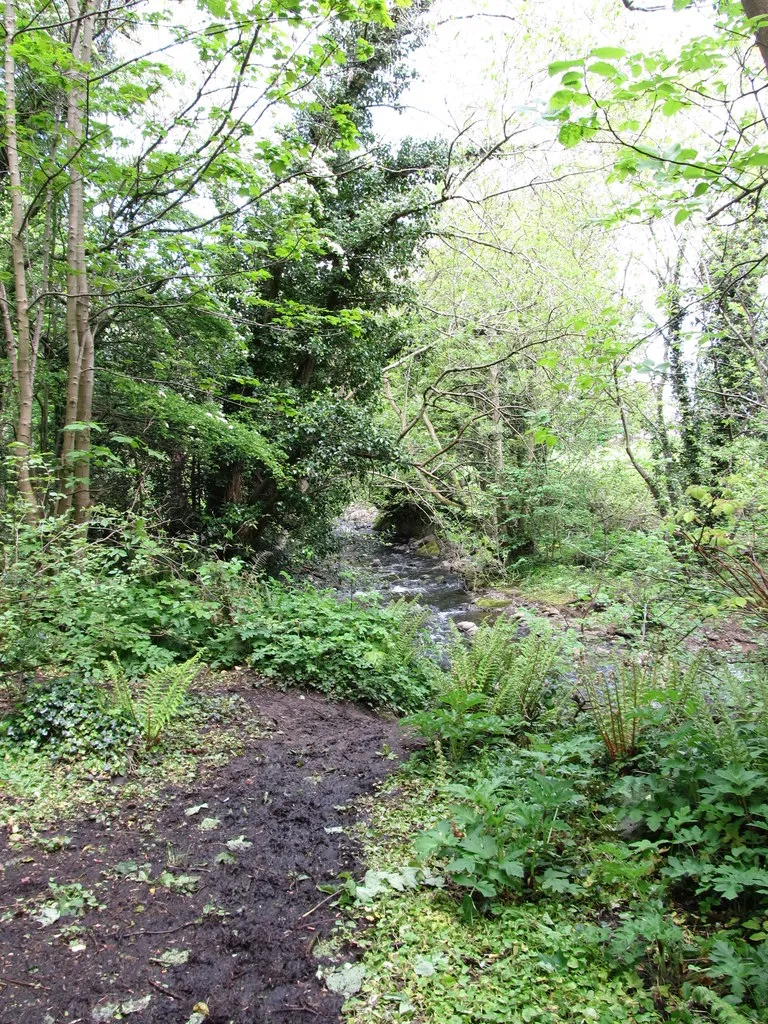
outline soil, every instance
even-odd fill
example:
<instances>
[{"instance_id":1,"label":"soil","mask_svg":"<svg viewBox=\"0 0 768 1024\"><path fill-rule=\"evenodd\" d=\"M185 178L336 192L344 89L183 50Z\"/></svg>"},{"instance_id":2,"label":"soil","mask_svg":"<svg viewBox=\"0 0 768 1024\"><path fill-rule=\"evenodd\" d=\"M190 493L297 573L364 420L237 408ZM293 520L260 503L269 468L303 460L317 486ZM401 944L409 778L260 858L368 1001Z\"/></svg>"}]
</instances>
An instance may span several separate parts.
<instances>
[{"instance_id":1,"label":"soil","mask_svg":"<svg viewBox=\"0 0 768 1024\"><path fill-rule=\"evenodd\" d=\"M341 872L361 873L356 846L345 830L355 819L353 800L372 791L396 765L405 743L397 725L347 703L331 703L317 695L257 688L241 674L223 685L245 697L270 731L266 738L248 740L245 753L191 787L166 789L159 804L119 803L85 821L67 823L68 847L46 853L37 847L10 848L5 835L0 842L0 912L12 917L0 925L0 1024L68 1024L125 1018L131 1024L183 1024L197 1008L213 1024L327 1024L338 1021L342 998L324 988L313 949L318 939L328 935L336 919L335 901L317 887L335 881ZM52 896L49 880L59 885L77 884L92 892L99 905L44 926L33 917ZM162 962L169 950L187 961L173 967ZM222 852L235 858L234 863L216 863Z\"/></svg>"}]
</instances>

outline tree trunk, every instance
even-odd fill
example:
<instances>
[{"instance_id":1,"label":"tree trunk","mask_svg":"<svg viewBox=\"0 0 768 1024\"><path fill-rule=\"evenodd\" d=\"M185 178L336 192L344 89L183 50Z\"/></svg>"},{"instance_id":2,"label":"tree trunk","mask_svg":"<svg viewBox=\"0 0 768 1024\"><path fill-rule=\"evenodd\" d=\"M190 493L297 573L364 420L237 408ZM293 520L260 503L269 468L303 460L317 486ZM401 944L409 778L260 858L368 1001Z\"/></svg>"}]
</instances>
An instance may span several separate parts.
<instances>
[{"instance_id":1,"label":"tree trunk","mask_svg":"<svg viewBox=\"0 0 768 1024\"><path fill-rule=\"evenodd\" d=\"M57 511L64 512L74 504L76 522L84 522L90 503L89 464L94 368L94 344L90 318L90 304L85 247L84 185L81 155L85 130L83 120L87 80L86 68L91 62L94 27L100 0L84 0L80 10L77 0L67 0L71 23L70 44L75 66L68 72L69 88L67 99L67 157L70 171L68 196L66 327L68 360L65 418L60 456L61 462L60 496Z\"/></svg>"},{"instance_id":2,"label":"tree trunk","mask_svg":"<svg viewBox=\"0 0 768 1024\"><path fill-rule=\"evenodd\" d=\"M659 513L663 518L668 514L669 509L665 496L652 476L646 471L637 458L632 445L631 435L619 384L617 369L614 365L613 374L615 389L615 402L620 415L625 451L631 464L643 481L652 497Z\"/></svg>"},{"instance_id":3,"label":"tree trunk","mask_svg":"<svg viewBox=\"0 0 768 1024\"><path fill-rule=\"evenodd\" d=\"M501 393L500 378L501 366L496 363L489 367L489 386L491 405L492 445L492 478L497 489L494 511L494 540L498 554L501 547L504 531L503 522L505 514L505 504L498 490L502 486L504 470L504 446L503 423L501 412Z\"/></svg>"},{"instance_id":4,"label":"tree trunk","mask_svg":"<svg viewBox=\"0 0 768 1024\"><path fill-rule=\"evenodd\" d=\"M11 254L13 273L15 323L14 325L4 287L0 293L0 299L9 360L16 390L18 409L15 430L15 455L18 491L27 504L29 517L34 520L39 516L39 507L30 476L29 462L32 449L32 437L35 363L30 323L24 236L24 217L16 106L15 79L16 70L12 47L16 31L16 16L14 0L6 0L4 18L5 44L4 48L5 138L11 197Z\"/></svg>"},{"instance_id":5,"label":"tree trunk","mask_svg":"<svg viewBox=\"0 0 768 1024\"><path fill-rule=\"evenodd\" d=\"M756 42L760 51L766 69L768 72L768 0L742 0L742 6L745 13L748 18L757 18L759 17L767 19L765 23L759 27L756 33Z\"/></svg>"}]
</instances>

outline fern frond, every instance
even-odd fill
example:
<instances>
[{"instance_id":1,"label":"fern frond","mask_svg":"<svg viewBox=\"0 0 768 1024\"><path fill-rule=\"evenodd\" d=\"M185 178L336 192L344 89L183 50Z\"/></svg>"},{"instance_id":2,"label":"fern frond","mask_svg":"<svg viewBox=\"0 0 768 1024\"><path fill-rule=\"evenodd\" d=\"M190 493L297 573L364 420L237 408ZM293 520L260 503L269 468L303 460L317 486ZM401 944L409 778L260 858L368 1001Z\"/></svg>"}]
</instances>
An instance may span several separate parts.
<instances>
[{"instance_id":1,"label":"fern frond","mask_svg":"<svg viewBox=\"0 0 768 1024\"><path fill-rule=\"evenodd\" d=\"M742 1014L732 1005L712 991L704 986L697 986L692 989L692 999L700 1005L705 1007L719 1024L754 1024L754 1018L750 1018Z\"/></svg>"},{"instance_id":2,"label":"fern frond","mask_svg":"<svg viewBox=\"0 0 768 1024\"><path fill-rule=\"evenodd\" d=\"M151 747L156 744L167 727L179 712L187 693L199 670L200 655L196 654L191 658L180 664L168 666L150 673L144 681L138 685L134 694L124 678L116 692L133 718L141 728L146 746Z\"/></svg>"}]
</instances>

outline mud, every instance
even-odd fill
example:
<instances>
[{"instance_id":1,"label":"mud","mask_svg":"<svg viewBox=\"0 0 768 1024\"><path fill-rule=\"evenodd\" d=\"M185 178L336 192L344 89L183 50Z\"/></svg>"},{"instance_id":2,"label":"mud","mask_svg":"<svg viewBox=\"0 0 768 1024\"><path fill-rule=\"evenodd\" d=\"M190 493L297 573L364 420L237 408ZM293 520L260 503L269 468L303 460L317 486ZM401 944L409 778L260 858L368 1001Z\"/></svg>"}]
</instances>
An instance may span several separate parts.
<instances>
[{"instance_id":1,"label":"mud","mask_svg":"<svg viewBox=\"0 0 768 1024\"><path fill-rule=\"evenodd\" d=\"M338 911L319 886L334 882L342 871L360 872L355 842L344 831L355 819L354 799L371 792L396 765L405 748L398 726L350 704L334 704L316 695L256 688L243 675L225 685L242 694L270 732L267 738L249 741L244 755L185 789L167 789L150 807L131 800L95 812L92 819L66 825L72 843L59 851L10 848L5 835L0 843L0 914L10 919L0 923L0 1023L5 1024L58 1024L118 1019L121 1012L129 1024L174 1024L188 1021L196 1006L212 1024L321 1024L339 1021L340 999L318 979L314 945L330 932ZM45 926L33 917L51 896L49 881L89 889L99 905ZM163 963L170 953L187 961L174 967Z\"/></svg>"}]
</instances>

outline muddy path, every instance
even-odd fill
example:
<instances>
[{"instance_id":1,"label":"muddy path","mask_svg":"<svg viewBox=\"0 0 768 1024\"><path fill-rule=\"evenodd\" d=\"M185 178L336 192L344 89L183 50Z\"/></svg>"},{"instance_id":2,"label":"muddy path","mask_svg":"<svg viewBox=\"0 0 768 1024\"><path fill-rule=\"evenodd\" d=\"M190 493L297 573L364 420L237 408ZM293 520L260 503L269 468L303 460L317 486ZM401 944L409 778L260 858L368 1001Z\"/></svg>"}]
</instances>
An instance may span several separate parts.
<instances>
[{"instance_id":1,"label":"muddy path","mask_svg":"<svg viewBox=\"0 0 768 1024\"><path fill-rule=\"evenodd\" d=\"M340 1000L318 980L314 945L331 930L336 912L318 886L334 881L342 871L359 871L355 843L344 831L355 819L354 799L373 791L405 753L399 727L350 704L334 704L316 695L256 688L243 673L225 684L245 697L268 731L264 739L249 740L244 754L191 786L165 789L159 804L116 803L89 820L58 826L72 840L64 849L10 848L4 836L0 848L0 1021L4 1024L69 1024L124 1019L134 1024L183 1024L196 1008L213 1024L321 1024L339 1021ZM80 901L85 904L51 922L45 918Z\"/></svg>"}]
</instances>

